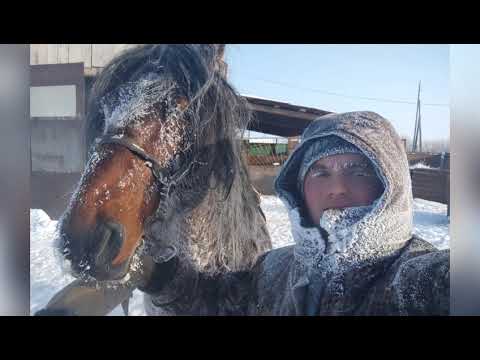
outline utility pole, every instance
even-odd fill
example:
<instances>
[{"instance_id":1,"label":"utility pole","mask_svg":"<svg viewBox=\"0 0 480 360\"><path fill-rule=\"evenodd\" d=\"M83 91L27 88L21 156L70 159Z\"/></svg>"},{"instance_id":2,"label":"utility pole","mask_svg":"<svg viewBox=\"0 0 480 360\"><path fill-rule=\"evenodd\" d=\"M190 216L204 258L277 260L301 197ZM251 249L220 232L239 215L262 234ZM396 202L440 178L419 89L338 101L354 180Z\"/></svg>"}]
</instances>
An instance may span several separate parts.
<instances>
[{"instance_id":1,"label":"utility pole","mask_svg":"<svg viewBox=\"0 0 480 360\"><path fill-rule=\"evenodd\" d=\"M417 103L417 107L416 114L415 125L412 149L413 152L417 152L417 149L419 149L419 152L422 152L422 141L421 120L421 107L420 96L421 86L421 82L420 80L418 88Z\"/></svg>"}]
</instances>

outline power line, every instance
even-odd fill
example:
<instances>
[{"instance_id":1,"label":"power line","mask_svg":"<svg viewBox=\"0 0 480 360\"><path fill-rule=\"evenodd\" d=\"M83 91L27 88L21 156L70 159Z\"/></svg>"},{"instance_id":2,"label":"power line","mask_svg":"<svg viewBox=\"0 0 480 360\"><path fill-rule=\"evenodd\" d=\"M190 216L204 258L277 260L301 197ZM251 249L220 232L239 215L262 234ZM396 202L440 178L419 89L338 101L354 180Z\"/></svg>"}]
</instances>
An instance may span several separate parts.
<instances>
[{"instance_id":1,"label":"power line","mask_svg":"<svg viewBox=\"0 0 480 360\"><path fill-rule=\"evenodd\" d=\"M299 89L305 91L320 93L328 95L349 98L356 99L360 99L374 101L391 103L410 104L414 105L417 102L409 101L399 100L380 98L368 97L348 95L339 93L322 90L304 87L286 83L264 79L249 77L252 79L262 81L264 82L286 87ZM450 104L434 103L423 103L423 106L433 106L448 107Z\"/></svg>"}]
</instances>

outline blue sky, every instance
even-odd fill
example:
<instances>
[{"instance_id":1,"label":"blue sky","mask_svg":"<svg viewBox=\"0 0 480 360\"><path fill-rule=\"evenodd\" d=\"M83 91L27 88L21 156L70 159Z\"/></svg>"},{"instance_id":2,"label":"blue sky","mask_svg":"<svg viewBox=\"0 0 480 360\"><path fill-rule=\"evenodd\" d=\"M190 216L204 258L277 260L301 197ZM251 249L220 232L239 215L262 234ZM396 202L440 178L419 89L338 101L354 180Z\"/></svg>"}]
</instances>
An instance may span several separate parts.
<instances>
[{"instance_id":1,"label":"blue sky","mask_svg":"<svg viewBox=\"0 0 480 360\"><path fill-rule=\"evenodd\" d=\"M448 139L450 126L449 97L449 45L348 45L254 44L242 45L227 45L225 58L229 68L229 79L241 94L256 96L337 112L364 110L375 111L391 121L401 136L413 137L415 119L418 82L422 80L422 135L424 140L441 139ZM355 98L364 97L400 101L409 101L414 104L395 103ZM324 93L329 92L352 97L352 98ZM428 102L445 106L428 106Z\"/></svg>"}]
</instances>

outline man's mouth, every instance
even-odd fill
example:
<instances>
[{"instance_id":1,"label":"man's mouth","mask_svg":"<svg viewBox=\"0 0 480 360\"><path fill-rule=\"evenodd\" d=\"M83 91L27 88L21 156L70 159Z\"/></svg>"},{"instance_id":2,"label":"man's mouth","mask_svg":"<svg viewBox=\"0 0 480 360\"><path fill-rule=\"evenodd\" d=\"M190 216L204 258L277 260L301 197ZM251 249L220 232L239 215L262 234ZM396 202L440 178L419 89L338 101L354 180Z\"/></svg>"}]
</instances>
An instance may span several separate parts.
<instances>
[{"instance_id":1,"label":"man's mouth","mask_svg":"<svg viewBox=\"0 0 480 360\"><path fill-rule=\"evenodd\" d=\"M342 210L346 209L350 207L352 207L352 205L348 204L343 204L341 205L331 206L324 209L323 210L323 211L334 210Z\"/></svg>"}]
</instances>

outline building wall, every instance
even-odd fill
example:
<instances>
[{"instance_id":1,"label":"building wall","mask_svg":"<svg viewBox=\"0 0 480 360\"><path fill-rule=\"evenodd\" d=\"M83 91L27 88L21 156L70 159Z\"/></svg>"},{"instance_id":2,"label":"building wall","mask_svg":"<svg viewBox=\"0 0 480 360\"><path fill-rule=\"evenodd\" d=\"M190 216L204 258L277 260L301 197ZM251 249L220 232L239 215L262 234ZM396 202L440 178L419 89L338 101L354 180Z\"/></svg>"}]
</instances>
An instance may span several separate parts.
<instances>
[{"instance_id":1,"label":"building wall","mask_svg":"<svg viewBox=\"0 0 480 360\"><path fill-rule=\"evenodd\" d=\"M74 63L83 62L86 68L99 67L105 66L117 53L135 45L136 44L32 44L30 47L30 65L49 64Z\"/></svg>"},{"instance_id":2,"label":"building wall","mask_svg":"<svg viewBox=\"0 0 480 360\"><path fill-rule=\"evenodd\" d=\"M82 171L85 164L84 123L85 105L84 92L84 69L82 64L46 65L32 66L30 74L31 100L31 110L37 108L37 110L30 114L31 132L31 156L32 172L72 173ZM73 87L73 93L67 92L70 98L68 102L72 103L70 113L64 113L64 109L58 106L58 102L65 102L66 96L56 96L49 90L58 90L59 87ZM46 91L46 96L40 96L42 91ZM47 102L40 105L39 102Z\"/></svg>"}]
</instances>

